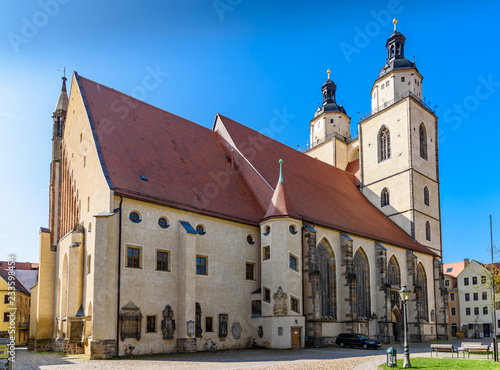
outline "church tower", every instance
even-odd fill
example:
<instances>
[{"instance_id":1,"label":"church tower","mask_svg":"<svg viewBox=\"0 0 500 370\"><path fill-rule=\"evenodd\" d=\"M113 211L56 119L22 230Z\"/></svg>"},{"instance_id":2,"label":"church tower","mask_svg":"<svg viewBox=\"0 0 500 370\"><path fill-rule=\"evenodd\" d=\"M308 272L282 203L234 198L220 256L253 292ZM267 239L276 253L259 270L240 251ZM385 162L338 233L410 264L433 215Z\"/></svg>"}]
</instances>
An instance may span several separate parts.
<instances>
[{"instance_id":1,"label":"church tower","mask_svg":"<svg viewBox=\"0 0 500 370\"><path fill-rule=\"evenodd\" d=\"M416 240L442 257L440 210L440 202L437 131L437 115L422 99L422 76L413 62L405 58L405 37L395 29L397 20L394 20L394 32L386 42L387 56L386 62L374 83L371 93L371 111L370 116L359 123L361 170L361 188L366 197L385 214Z\"/></svg>"},{"instance_id":2,"label":"church tower","mask_svg":"<svg viewBox=\"0 0 500 370\"><path fill-rule=\"evenodd\" d=\"M316 111L313 118L310 122L310 142L309 149L306 154L345 170L350 160L348 152L353 150L347 145L351 143L350 124L350 118L342 105L338 105L336 99L336 94L337 86L330 78L331 71L327 70L328 78L322 87L322 93L323 101Z\"/></svg>"},{"instance_id":3,"label":"church tower","mask_svg":"<svg viewBox=\"0 0 500 370\"><path fill-rule=\"evenodd\" d=\"M50 169L49 218L49 228L51 232L51 245L55 246L58 242L60 211L61 178L62 152L61 146L64 129L65 120L67 115L68 104L69 102L66 87L66 79L64 76L63 79L61 91L53 116L52 159Z\"/></svg>"}]
</instances>

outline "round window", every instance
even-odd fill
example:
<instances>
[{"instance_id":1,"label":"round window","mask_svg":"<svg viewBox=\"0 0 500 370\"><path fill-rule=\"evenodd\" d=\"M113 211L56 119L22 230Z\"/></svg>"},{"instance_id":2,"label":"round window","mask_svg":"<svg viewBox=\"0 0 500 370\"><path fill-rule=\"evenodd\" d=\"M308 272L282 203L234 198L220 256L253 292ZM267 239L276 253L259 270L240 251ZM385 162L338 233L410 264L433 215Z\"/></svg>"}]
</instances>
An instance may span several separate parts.
<instances>
[{"instance_id":1,"label":"round window","mask_svg":"<svg viewBox=\"0 0 500 370\"><path fill-rule=\"evenodd\" d=\"M200 235L204 235L206 233L205 230L204 226L202 225L198 225L196 228L196 232Z\"/></svg>"},{"instance_id":2,"label":"round window","mask_svg":"<svg viewBox=\"0 0 500 370\"><path fill-rule=\"evenodd\" d=\"M269 235L271 230L270 226L266 226L265 229L264 234L265 236Z\"/></svg>"},{"instance_id":3,"label":"round window","mask_svg":"<svg viewBox=\"0 0 500 370\"><path fill-rule=\"evenodd\" d=\"M142 221L138 212L134 211L132 211L129 215L130 222L131 221L135 223L140 223Z\"/></svg>"},{"instance_id":4,"label":"round window","mask_svg":"<svg viewBox=\"0 0 500 370\"><path fill-rule=\"evenodd\" d=\"M169 225L168 221L165 217L161 217L158 219L158 223L161 228L165 229L169 227Z\"/></svg>"},{"instance_id":5,"label":"round window","mask_svg":"<svg viewBox=\"0 0 500 370\"><path fill-rule=\"evenodd\" d=\"M297 232L295 225L290 225L289 228L290 233L294 235L298 233Z\"/></svg>"},{"instance_id":6,"label":"round window","mask_svg":"<svg viewBox=\"0 0 500 370\"><path fill-rule=\"evenodd\" d=\"M253 245L255 242L254 243L252 235L248 235L247 238L247 242L251 245Z\"/></svg>"}]
</instances>

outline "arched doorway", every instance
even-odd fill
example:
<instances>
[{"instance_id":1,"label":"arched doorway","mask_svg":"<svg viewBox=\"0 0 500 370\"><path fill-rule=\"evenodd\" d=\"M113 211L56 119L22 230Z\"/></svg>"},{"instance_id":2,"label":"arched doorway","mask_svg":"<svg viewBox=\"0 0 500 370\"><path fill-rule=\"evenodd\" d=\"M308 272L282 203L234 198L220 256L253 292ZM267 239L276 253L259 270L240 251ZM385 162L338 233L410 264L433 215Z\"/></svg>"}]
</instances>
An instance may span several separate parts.
<instances>
[{"instance_id":1,"label":"arched doorway","mask_svg":"<svg viewBox=\"0 0 500 370\"><path fill-rule=\"evenodd\" d=\"M402 318L401 314L397 308L394 308L392 312L392 329L395 343L396 342L401 342L403 339L403 325Z\"/></svg>"}]
</instances>

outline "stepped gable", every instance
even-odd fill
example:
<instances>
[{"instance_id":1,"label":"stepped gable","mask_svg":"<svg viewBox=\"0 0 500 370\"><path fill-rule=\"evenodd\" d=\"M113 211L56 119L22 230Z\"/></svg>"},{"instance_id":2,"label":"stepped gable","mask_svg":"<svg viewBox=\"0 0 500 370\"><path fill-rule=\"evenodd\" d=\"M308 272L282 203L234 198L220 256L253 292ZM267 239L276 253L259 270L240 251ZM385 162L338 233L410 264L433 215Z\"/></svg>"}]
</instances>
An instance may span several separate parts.
<instances>
[{"instance_id":1,"label":"stepped gable","mask_svg":"<svg viewBox=\"0 0 500 370\"><path fill-rule=\"evenodd\" d=\"M229 118L219 115L235 146L243 153L249 153L247 159L266 181L271 184L278 183L278 162L281 157L286 163L287 194L293 201L294 208L304 221L337 229L341 231L404 247L408 249L436 256L431 250L413 239L404 231L369 202L357 187L354 175L311 157L263 135Z\"/></svg>"}]
</instances>

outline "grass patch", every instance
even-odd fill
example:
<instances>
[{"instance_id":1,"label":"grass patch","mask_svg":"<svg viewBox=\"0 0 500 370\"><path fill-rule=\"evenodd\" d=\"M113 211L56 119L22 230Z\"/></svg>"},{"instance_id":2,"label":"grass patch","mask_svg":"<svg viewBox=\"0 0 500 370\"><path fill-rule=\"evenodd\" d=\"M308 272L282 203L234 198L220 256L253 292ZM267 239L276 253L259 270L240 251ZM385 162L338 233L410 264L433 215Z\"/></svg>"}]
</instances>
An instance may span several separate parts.
<instances>
[{"instance_id":1,"label":"grass patch","mask_svg":"<svg viewBox=\"0 0 500 370\"><path fill-rule=\"evenodd\" d=\"M432 369L443 370L466 369L482 370L483 369L500 369L500 364L496 363L492 360L481 360L461 359L417 358L410 358L411 366L412 369ZM398 359L397 364L398 369L403 369L403 359ZM384 364L377 369L394 369L389 367L388 367Z\"/></svg>"}]
</instances>

